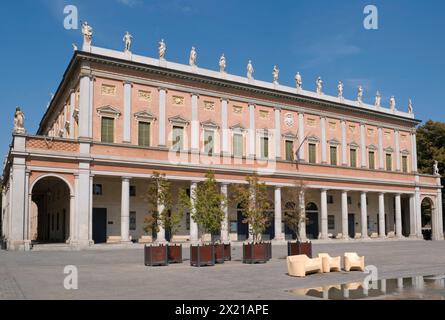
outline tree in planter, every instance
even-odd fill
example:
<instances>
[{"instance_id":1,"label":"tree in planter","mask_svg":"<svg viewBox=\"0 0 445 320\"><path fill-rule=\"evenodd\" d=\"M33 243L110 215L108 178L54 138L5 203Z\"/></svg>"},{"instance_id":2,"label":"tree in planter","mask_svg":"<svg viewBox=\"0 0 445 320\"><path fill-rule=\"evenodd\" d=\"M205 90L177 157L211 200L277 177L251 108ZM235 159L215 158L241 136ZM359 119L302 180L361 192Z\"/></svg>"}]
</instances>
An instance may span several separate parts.
<instances>
[{"instance_id":1,"label":"tree in planter","mask_svg":"<svg viewBox=\"0 0 445 320\"><path fill-rule=\"evenodd\" d=\"M236 203L238 203L242 211L244 218L243 223L247 223L252 234L254 243L261 243L262 235L270 223L271 218L269 213L270 205L268 198L267 188L264 182L260 182L257 175L246 177L247 185L248 186L239 184L231 186L232 196L232 200Z\"/></svg>"},{"instance_id":2,"label":"tree in planter","mask_svg":"<svg viewBox=\"0 0 445 320\"><path fill-rule=\"evenodd\" d=\"M285 205L284 212L284 217L283 219L288 228L292 230L295 234L298 242L300 239L300 227L301 223L305 220L305 209L304 198L306 191L306 186L302 180L298 180L300 181L296 181L293 187L286 189L283 195Z\"/></svg>"},{"instance_id":3,"label":"tree in planter","mask_svg":"<svg viewBox=\"0 0 445 320\"><path fill-rule=\"evenodd\" d=\"M148 204L149 215L144 218L144 232L149 233L154 231L158 233L161 227L169 231L171 237L177 232L183 217L184 211L180 203L178 207L173 206L171 183L162 175L155 171L148 182L148 187L145 198ZM160 213L158 208L164 208Z\"/></svg>"},{"instance_id":4,"label":"tree in planter","mask_svg":"<svg viewBox=\"0 0 445 320\"><path fill-rule=\"evenodd\" d=\"M225 195L221 194L213 172L208 172L205 176L205 181L198 183L197 188L191 192L193 192L192 197L194 198L194 202L192 205L190 197L186 193L184 189L180 190L180 201L184 207L189 208L192 218L205 233L210 233L212 236L212 243L214 243L214 235L221 230L221 224L225 216L224 211L226 204L226 200Z\"/></svg>"}]
</instances>

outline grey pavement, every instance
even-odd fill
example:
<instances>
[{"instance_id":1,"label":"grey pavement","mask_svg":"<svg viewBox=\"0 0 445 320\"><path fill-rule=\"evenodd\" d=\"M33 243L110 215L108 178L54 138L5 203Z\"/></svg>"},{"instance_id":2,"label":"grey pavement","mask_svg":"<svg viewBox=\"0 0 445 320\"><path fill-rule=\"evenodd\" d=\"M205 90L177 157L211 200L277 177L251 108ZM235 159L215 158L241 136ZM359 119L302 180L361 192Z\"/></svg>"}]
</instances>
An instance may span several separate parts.
<instances>
[{"instance_id":1,"label":"grey pavement","mask_svg":"<svg viewBox=\"0 0 445 320\"><path fill-rule=\"evenodd\" d=\"M247 265L241 263L241 246L232 247L233 261L211 267L191 267L189 263L189 249L184 249L184 263L165 267L146 267L143 262L143 248L131 249L72 251L46 251L14 252L0 251L0 299L176 299L180 300L197 299L228 299L232 300L255 299L300 299L305 298L287 293L290 289L313 287L361 280L367 275L361 272L342 272L309 275L305 278L288 277L285 257L287 248L283 245L273 245L273 259L265 264ZM314 253L327 252L334 256L341 255L347 251L354 251L366 256L366 265L375 265L378 269L380 278L404 277L445 273L445 241L434 242L420 241L352 242L313 244ZM63 285L65 276L63 268L67 265L74 265L79 269L79 290L66 290Z\"/></svg>"}]
</instances>

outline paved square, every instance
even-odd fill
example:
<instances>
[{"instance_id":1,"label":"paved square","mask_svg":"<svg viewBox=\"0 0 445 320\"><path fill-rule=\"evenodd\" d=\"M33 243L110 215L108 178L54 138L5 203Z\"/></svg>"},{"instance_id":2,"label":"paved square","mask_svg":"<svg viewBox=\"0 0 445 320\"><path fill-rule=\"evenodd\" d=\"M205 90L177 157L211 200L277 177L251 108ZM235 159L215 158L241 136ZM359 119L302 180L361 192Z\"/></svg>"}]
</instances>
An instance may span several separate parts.
<instances>
[{"instance_id":1,"label":"paved square","mask_svg":"<svg viewBox=\"0 0 445 320\"><path fill-rule=\"evenodd\" d=\"M233 261L213 267L196 268L189 265L189 250L184 248L184 257L186 261L182 264L165 267L146 267L143 263L143 248L132 249L75 251L10 252L0 251L0 299L236 299L299 299L285 291L289 289L341 283L363 279L365 275L361 272L320 274L311 275L303 279L286 276L286 246L273 246L273 259L266 264L246 265L241 263L241 246L232 247ZM377 241L364 243L352 242L348 243L314 244L314 253L327 252L333 255L341 255L346 251L355 251L366 256L366 264L378 266L379 276L384 278L445 273L445 241L436 242L416 241ZM65 290L63 285L65 276L63 272L66 265L77 266L79 273L79 290Z\"/></svg>"}]
</instances>

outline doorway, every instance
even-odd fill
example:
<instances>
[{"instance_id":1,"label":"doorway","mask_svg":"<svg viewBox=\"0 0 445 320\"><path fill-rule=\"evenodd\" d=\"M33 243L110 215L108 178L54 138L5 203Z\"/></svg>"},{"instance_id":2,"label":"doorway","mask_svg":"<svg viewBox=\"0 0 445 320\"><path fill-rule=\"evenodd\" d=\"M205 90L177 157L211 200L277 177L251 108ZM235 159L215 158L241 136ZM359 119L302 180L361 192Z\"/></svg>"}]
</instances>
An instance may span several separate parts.
<instances>
[{"instance_id":1,"label":"doorway","mask_svg":"<svg viewBox=\"0 0 445 320\"><path fill-rule=\"evenodd\" d=\"M107 209L105 208L94 208L93 211L93 222L92 220L93 228L93 235L92 233L94 243L96 244L101 243L106 243L107 239Z\"/></svg>"}]
</instances>

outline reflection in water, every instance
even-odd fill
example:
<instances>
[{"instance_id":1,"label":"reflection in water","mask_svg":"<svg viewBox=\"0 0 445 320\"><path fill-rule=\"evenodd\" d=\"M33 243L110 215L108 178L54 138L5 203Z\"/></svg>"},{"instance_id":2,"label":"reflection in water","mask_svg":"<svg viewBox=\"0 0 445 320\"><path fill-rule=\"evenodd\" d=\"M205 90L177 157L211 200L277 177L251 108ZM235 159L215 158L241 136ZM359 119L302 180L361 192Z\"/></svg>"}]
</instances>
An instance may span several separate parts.
<instances>
[{"instance_id":1,"label":"reflection in water","mask_svg":"<svg viewBox=\"0 0 445 320\"><path fill-rule=\"evenodd\" d=\"M301 288L288 290L289 293L300 296L306 296L315 298L335 300L373 299L385 299L390 300L395 299L399 300L406 299L418 299L441 300L445 300L445 275L438 275L434 276L430 275L428 276L418 276L406 278L383 279L369 283L365 282L354 282L343 284L316 287L312 288Z\"/></svg>"}]
</instances>

